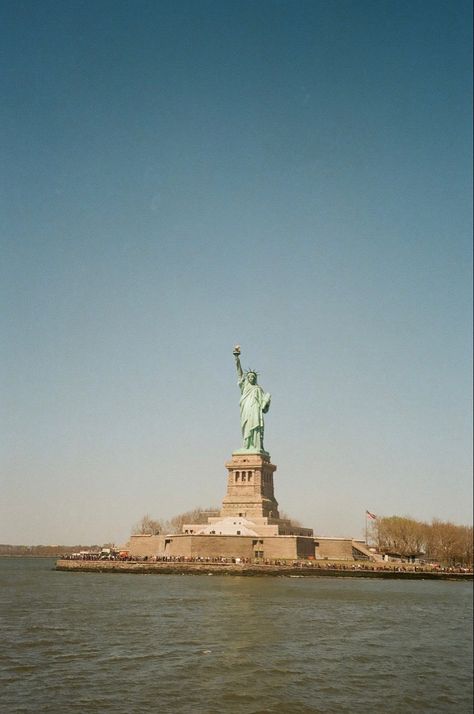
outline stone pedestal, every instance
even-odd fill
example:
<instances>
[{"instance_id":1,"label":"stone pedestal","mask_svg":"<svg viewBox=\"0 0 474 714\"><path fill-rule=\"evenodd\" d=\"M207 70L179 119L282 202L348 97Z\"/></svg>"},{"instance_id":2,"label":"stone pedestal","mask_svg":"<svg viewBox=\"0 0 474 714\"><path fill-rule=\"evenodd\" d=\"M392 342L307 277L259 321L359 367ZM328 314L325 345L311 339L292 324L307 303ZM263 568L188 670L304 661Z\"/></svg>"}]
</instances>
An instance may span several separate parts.
<instances>
[{"instance_id":1,"label":"stone pedestal","mask_svg":"<svg viewBox=\"0 0 474 714\"><path fill-rule=\"evenodd\" d=\"M225 465L228 470L228 480L227 493L223 500L220 516L225 517L231 516L236 517L241 517L252 520L258 518L279 519L278 504L274 495L273 474L277 467L271 463L269 454L265 452L253 452L240 450L232 454L232 460Z\"/></svg>"}]
</instances>

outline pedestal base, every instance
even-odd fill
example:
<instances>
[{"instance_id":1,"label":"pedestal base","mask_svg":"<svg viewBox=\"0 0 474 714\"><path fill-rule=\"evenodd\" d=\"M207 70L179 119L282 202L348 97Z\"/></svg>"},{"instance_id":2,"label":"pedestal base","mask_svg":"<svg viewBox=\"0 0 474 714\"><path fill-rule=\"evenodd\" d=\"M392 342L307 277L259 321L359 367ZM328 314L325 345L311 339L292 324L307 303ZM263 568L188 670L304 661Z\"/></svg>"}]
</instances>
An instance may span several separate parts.
<instances>
[{"instance_id":1,"label":"pedestal base","mask_svg":"<svg viewBox=\"0 0 474 714\"><path fill-rule=\"evenodd\" d=\"M274 495L273 476L276 466L271 463L268 452L241 449L232 453L232 460L225 465L228 470L228 478L227 493L223 500L220 517L234 516L250 519L255 518L268 518L279 519L278 504Z\"/></svg>"}]
</instances>

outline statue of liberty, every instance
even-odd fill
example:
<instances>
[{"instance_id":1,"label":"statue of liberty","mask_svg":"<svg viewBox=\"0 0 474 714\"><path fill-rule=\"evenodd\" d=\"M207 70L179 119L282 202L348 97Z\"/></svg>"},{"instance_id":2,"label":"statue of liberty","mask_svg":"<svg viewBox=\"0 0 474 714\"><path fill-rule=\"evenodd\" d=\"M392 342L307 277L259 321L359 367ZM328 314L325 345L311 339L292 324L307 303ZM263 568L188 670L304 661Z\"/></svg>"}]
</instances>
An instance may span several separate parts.
<instances>
[{"instance_id":1,"label":"statue of liberty","mask_svg":"<svg viewBox=\"0 0 474 714\"><path fill-rule=\"evenodd\" d=\"M240 347L236 346L233 352L235 359L241 394L240 403L240 412L241 428L243 439L243 449L256 452L264 452L263 440L264 434L264 421L263 414L267 413L270 407L271 395L264 392L261 386L257 384L258 373L251 369L243 372L240 361Z\"/></svg>"}]
</instances>

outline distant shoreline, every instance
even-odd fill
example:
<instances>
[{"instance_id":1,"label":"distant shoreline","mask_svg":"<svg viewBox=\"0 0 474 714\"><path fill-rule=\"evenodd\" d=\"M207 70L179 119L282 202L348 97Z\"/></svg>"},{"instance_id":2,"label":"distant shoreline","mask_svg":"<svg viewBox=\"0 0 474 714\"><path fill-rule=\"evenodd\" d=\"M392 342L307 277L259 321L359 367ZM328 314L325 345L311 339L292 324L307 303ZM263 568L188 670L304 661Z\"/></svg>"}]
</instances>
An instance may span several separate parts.
<instances>
[{"instance_id":1,"label":"distant shoreline","mask_svg":"<svg viewBox=\"0 0 474 714\"><path fill-rule=\"evenodd\" d=\"M473 573L421 571L373 568L375 569L336 567L326 567L283 565L247 564L215 563L158 562L154 563L148 562L94 561L71 560L58 559L54 570L65 572L81 572L114 574L171 575L181 574L198 575L221 575L255 577L275 576L298 577L315 577L322 576L383 578L388 579L473 580Z\"/></svg>"},{"instance_id":2,"label":"distant shoreline","mask_svg":"<svg viewBox=\"0 0 474 714\"><path fill-rule=\"evenodd\" d=\"M13 552L6 552L0 553L0 558L43 558L62 559L64 555L71 555L64 548L52 553L34 553L21 552L17 553Z\"/></svg>"}]
</instances>

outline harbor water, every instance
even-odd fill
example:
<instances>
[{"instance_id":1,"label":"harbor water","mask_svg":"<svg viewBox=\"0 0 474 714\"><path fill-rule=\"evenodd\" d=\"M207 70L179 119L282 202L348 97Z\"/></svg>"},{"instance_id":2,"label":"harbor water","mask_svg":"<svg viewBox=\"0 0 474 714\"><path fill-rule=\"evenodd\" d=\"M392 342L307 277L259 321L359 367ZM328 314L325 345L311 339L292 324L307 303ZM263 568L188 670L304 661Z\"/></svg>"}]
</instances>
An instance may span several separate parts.
<instances>
[{"instance_id":1,"label":"harbor water","mask_svg":"<svg viewBox=\"0 0 474 714\"><path fill-rule=\"evenodd\" d=\"M55 572L53 559L0 558L0 711L5 713L108 712L131 714L158 712L165 714L228 714L390 713L437 712L463 714L472 711L472 582L383 580L328 577L255 577L71 573Z\"/></svg>"}]
</instances>

